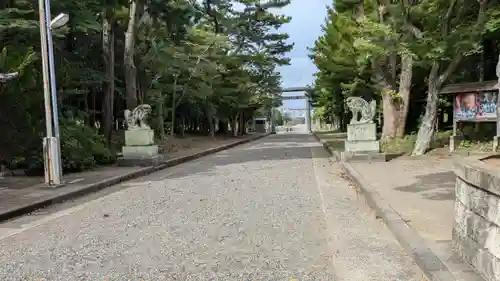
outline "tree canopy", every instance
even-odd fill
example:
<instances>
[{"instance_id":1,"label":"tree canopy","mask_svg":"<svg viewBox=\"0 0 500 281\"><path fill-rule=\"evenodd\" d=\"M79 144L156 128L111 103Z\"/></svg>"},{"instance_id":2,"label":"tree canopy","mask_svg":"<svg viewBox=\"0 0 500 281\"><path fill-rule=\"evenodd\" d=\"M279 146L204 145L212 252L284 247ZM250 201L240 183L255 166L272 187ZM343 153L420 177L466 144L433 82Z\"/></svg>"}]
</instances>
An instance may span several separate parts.
<instances>
[{"instance_id":1,"label":"tree canopy","mask_svg":"<svg viewBox=\"0 0 500 281\"><path fill-rule=\"evenodd\" d=\"M315 91L312 96L314 106L322 108L323 119L333 119L340 120L341 126L345 129L348 112L344 106L345 97L352 95L378 100L380 105L381 134L384 140L402 136L406 133L418 131L418 136L413 153L419 155L425 153L429 147L436 127L440 101L437 95L446 83L457 82L473 82L496 79L493 74L499 51L498 16L500 12L500 4L496 1L486 0L444 1L424 0L415 1L407 0L380 0L376 1L364 0L337 0L328 9L328 15L323 26L323 33L316 41L311 51L311 57L318 69L314 80Z\"/></svg>"},{"instance_id":2,"label":"tree canopy","mask_svg":"<svg viewBox=\"0 0 500 281\"><path fill-rule=\"evenodd\" d=\"M221 132L226 133L229 123L234 135L245 133L245 125L255 108L277 106L276 98L281 80L277 67L290 63L286 55L293 46L287 42L288 35L279 32L279 27L290 21L290 17L274 12L291 1L227 0L216 1L172 0L156 0L106 1L96 0L74 1L52 0L51 14L68 13L69 21L65 26L54 31L55 66L60 117L63 159L65 170L83 169L94 164L113 161L114 151L119 146L114 137L116 130L122 127L123 111L144 103L152 105L154 114L149 120L160 139L169 134L183 135L186 130L211 135ZM1 79L0 91L3 101L0 110L0 126L6 137L2 139L1 159L8 162L21 162L26 170L40 171L42 163L41 154L41 138L45 132L37 1L10 0L0 3L0 74L19 73L15 79Z\"/></svg>"}]
</instances>

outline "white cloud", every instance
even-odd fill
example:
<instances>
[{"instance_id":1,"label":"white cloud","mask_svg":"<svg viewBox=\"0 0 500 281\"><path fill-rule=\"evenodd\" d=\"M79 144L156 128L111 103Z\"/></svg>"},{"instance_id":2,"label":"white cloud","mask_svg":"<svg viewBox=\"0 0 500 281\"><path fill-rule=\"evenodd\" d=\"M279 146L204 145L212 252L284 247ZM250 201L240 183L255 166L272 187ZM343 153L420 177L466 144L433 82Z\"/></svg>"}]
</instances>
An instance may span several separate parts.
<instances>
[{"instance_id":1,"label":"white cloud","mask_svg":"<svg viewBox=\"0 0 500 281\"><path fill-rule=\"evenodd\" d=\"M312 83L313 75L316 71L316 68L312 61L307 57L297 57L291 59L291 65L281 67L279 70L282 76L283 83L283 87L302 87Z\"/></svg>"},{"instance_id":2,"label":"white cloud","mask_svg":"<svg viewBox=\"0 0 500 281\"><path fill-rule=\"evenodd\" d=\"M291 65L280 68L283 78L283 87L298 86L304 86L312 83L314 78L313 75L316 71L316 67L308 57L309 53L308 48L313 46L315 41L322 33L321 26L324 22L327 14L326 6L333 4L333 0L292 0L291 4L280 10L279 12L292 17L291 22L283 26L279 31L288 33L290 36L290 41L295 43L294 50L287 55L292 59Z\"/></svg>"}]
</instances>

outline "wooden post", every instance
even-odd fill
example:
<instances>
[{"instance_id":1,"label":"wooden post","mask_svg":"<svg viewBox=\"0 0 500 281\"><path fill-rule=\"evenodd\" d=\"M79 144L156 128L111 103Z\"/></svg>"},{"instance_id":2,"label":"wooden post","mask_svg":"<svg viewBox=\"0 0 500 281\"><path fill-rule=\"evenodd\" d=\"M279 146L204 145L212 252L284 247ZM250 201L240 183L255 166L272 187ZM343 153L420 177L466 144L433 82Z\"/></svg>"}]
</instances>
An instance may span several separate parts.
<instances>
[{"instance_id":1,"label":"wooden post","mask_svg":"<svg viewBox=\"0 0 500 281\"><path fill-rule=\"evenodd\" d=\"M450 136L449 145L449 152L451 153L455 151L455 142L457 139L457 125L458 119L457 121L455 113L457 109L456 98L456 96L453 96L453 110L452 114L453 122L453 129L452 136Z\"/></svg>"},{"instance_id":2,"label":"wooden post","mask_svg":"<svg viewBox=\"0 0 500 281\"><path fill-rule=\"evenodd\" d=\"M496 67L497 84L494 87L496 91L497 96L496 107L496 135L493 141L493 151L496 152L498 148L499 144L500 132L500 99L500 69L500 55L499 55Z\"/></svg>"},{"instance_id":3,"label":"wooden post","mask_svg":"<svg viewBox=\"0 0 500 281\"><path fill-rule=\"evenodd\" d=\"M496 93L497 97L496 106L496 135L493 140L493 152L495 152L497 151L499 146L500 132L500 113L499 109L500 107L499 90L497 89ZM500 86L500 85L497 85L497 87Z\"/></svg>"}]
</instances>

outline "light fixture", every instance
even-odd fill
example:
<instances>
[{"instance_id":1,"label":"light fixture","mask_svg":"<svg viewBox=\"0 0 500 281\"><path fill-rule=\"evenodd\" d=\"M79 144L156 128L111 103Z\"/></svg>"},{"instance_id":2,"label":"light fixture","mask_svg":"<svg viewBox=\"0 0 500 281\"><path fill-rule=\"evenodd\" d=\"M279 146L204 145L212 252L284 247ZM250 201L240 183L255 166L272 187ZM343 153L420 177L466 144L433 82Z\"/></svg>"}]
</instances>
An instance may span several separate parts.
<instances>
[{"instance_id":1,"label":"light fixture","mask_svg":"<svg viewBox=\"0 0 500 281\"><path fill-rule=\"evenodd\" d=\"M50 26L52 29L56 29L61 27L65 25L69 20L69 15L64 13L62 13L57 16L51 21Z\"/></svg>"}]
</instances>

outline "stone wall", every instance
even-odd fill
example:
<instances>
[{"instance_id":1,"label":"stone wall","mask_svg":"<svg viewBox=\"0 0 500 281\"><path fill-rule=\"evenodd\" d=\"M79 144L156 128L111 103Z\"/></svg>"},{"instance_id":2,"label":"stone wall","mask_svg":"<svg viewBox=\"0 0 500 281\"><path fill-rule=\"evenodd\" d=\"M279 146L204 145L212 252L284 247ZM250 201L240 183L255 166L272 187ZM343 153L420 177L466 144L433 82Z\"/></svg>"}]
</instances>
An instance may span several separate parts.
<instances>
[{"instance_id":1,"label":"stone wall","mask_svg":"<svg viewBox=\"0 0 500 281\"><path fill-rule=\"evenodd\" d=\"M455 251L458 252L463 259L474 267L486 280L493 281L500 281L500 167L494 167L486 164L478 159L470 158L458 159L455 164L456 183L455 216L455 222L453 230L453 246Z\"/></svg>"}]
</instances>

